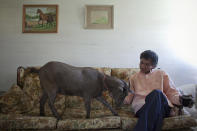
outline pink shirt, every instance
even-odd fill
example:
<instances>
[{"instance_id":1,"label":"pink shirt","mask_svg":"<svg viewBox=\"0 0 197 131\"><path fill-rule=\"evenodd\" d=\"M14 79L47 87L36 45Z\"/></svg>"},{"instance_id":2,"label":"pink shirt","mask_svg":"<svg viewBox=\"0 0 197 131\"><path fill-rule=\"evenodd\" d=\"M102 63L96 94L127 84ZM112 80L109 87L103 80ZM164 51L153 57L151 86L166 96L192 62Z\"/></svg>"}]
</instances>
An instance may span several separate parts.
<instances>
[{"instance_id":1,"label":"pink shirt","mask_svg":"<svg viewBox=\"0 0 197 131\"><path fill-rule=\"evenodd\" d=\"M180 93L175 87L173 83L170 79L168 75L163 71L159 69L155 69L150 72L151 73L145 74L141 72L138 72L131 77L130 80L130 87L135 93L135 95L129 94L130 99L131 97L132 103L132 108L134 109L135 113L145 104L145 98L149 93L155 89L158 89L162 91L167 98L169 106L173 107L172 103L175 104L180 105L179 99Z\"/></svg>"}]
</instances>

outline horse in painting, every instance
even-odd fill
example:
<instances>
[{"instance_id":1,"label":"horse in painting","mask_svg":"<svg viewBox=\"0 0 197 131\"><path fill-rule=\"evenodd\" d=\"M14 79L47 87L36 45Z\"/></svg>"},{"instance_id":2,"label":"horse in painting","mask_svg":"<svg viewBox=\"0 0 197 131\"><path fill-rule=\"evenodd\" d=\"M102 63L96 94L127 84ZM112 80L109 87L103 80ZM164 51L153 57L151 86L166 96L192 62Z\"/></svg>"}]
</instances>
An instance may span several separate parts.
<instances>
[{"instance_id":1,"label":"horse in painting","mask_svg":"<svg viewBox=\"0 0 197 131\"><path fill-rule=\"evenodd\" d=\"M45 24L53 25L53 23L54 19L52 15L48 14L44 14L41 9L37 9L37 14L39 14L39 22L37 23L42 24L42 26Z\"/></svg>"}]
</instances>

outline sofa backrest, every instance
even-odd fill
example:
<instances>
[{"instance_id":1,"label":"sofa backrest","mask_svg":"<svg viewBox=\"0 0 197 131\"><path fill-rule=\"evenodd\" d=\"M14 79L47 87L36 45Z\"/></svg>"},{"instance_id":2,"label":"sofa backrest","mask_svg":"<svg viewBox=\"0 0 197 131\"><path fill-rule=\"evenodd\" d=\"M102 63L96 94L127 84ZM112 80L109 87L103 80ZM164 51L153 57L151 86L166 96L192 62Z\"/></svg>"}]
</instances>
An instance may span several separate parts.
<instances>
[{"instance_id":1,"label":"sofa backrest","mask_svg":"<svg viewBox=\"0 0 197 131\"><path fill-rule=\"evenodd\" d=\"M128 83L130 77L134 74L139 71L139 68L111 68L111 76L113 76L123 80L127 82Z\"/></svg>"}]
</instances>

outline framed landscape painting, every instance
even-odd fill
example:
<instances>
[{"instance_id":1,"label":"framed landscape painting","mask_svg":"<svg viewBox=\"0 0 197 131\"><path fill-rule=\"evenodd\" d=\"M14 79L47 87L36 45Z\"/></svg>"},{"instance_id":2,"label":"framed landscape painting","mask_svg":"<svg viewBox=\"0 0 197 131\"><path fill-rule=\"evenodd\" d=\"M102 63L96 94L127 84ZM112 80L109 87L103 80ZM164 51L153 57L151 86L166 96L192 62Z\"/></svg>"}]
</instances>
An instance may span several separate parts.
<instances>
[{"instance_id":1,"label":"framed landscape painting","mask_svg":"<svg viewBox=\"0 0 197 131\"><path fill-rule=\"evenodd\" d=\"M23 33L57 33L58 21L58 5L23 5L23 23L22 27Z\"/></svg>"},{"instance_id":2,"label":"framed landscape painting","mask_svg":"<svg viewBox=\"0 0 197 131\"><path fill-rule=\"evenodd\" d=\"M88 29L113 29L113 5L86 5L86 9L85 13L86 11L85 18L85 28Z\"/></svg>"}]
</instances>

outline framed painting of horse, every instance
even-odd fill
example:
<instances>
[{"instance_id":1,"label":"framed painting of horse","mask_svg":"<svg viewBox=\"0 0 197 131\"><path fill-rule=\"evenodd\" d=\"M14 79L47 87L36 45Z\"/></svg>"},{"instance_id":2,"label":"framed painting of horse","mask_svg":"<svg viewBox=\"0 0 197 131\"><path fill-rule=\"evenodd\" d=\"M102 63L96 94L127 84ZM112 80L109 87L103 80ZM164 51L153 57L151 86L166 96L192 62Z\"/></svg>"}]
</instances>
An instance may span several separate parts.
<instances>
[{"instance_id":1,"label":"framed painting of horse","mask_svg":"<svg viewBox=\"0 0 197 131\"><path fill-rule=\"evenodd\" d=\"M23 22L22 29L23 33L57 33L58 25L58 5L23 5Z\"/></svg>"}]
</instances>

